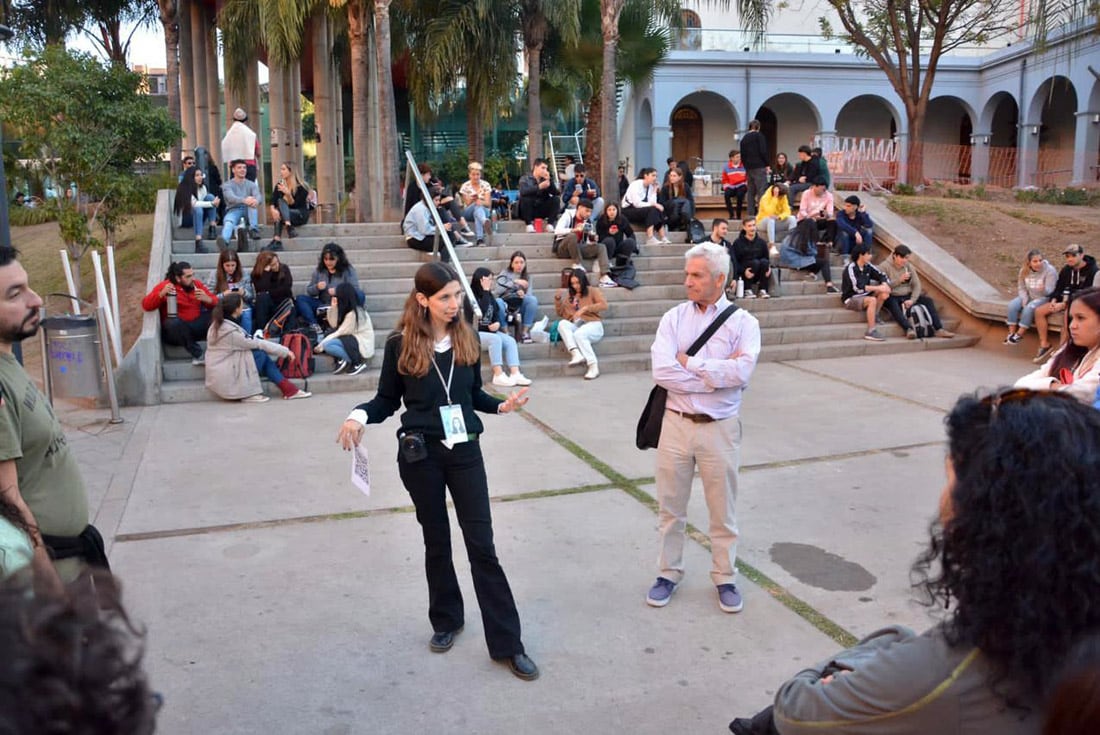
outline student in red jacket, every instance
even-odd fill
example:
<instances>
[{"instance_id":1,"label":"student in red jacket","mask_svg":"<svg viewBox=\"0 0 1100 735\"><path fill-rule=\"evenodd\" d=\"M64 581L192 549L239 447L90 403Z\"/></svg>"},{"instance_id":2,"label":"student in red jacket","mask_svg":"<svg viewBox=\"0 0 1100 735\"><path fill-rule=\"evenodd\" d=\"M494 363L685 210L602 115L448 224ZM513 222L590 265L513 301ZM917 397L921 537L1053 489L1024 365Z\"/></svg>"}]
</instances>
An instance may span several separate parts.
<instances>
[{"instance_id":1,"label":"student in red jacket","mask_svg":"<svg viewBox=\"0 0 1100 735\"><path fill-rule=\"evenodd\" d=\"M142 308L147 312L160 311L162 340L164 344L185 347L192 356L192 365L203 365L203 353L197 342L205 340L211 319L210 311L217 301L213 294L199 281L194 278L194 271L189 263L182 261L171 263L164 280L155 286L142 300Z\"/></svg>"},{"instance_id":2,"label":"student in red jacket","mask_svg":"<svg viewBox=\"0 0 1100 735\"><path fill-rule=\"evenodd\" d=\"M741 155L737 150L730 150L728 163L722 167L722 186L725 205L730 218L739 221L742 217L742 211L747 190L747 174L745 168L742 164ZM731 200L736 198L736 211Z\"/></svg>"}]
</instances>

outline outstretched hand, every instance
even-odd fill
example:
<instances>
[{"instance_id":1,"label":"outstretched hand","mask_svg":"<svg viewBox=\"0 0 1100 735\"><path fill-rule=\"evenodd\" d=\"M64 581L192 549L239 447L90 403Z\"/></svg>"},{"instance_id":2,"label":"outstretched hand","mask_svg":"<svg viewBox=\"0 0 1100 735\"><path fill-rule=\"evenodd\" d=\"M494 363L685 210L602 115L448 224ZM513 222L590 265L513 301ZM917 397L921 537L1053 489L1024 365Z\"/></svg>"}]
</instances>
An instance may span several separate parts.
<instances>
[{"instance_id":1,"label":"outstretched hand","mask_svg":"<svg viewBox=\"0 0 1100 735\"><path fill-rule=\"evenodd\" d=\"M351 451L353 447L358 446L362 438L365 428L361 423L351 419L347 419L342 425L338 434L337 441L345 451Z\"/></svg>"},{"instance_id":2,"label":"outstretched hand","mask_svg":"<svg viewBox=\"0 0 1100 735\"><path fill-rule=\"evenodd\" d=\"M529 400L526 395L528 388L524 387L517 391L512 392L504 402L499 407L498 411L503 414L511 412L525 405Z\"/></svg>"}]
</instances>

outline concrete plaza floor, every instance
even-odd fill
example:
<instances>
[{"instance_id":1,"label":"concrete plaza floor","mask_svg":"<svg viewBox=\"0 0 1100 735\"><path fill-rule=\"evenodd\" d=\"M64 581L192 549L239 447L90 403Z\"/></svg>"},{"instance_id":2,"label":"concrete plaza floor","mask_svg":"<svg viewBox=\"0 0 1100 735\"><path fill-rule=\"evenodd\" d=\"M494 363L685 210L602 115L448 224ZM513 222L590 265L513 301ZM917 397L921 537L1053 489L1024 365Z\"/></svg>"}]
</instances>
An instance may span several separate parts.
<instances>
[{"instance_id":1,"label":"concrete plaza floor","mask_svg":"<svg viewBox=\"0 0 1100 735\"><path fill-rule=\"evenodd\" d=\"M643 598L656 573L653 454L633 448L634 425L651 383L646 374L538 380L526 414L487 418L484 437L498 551L517 598L527 649L543 671L537 683L521 682L488 658L457 524L453 524L456 564L467 601L466 629L445 656L429 653L421 536L394 464L396 418L365 433L372 464L372 496L366 498L350 484L350 458L333 443L338 425L361 396L329 394L302 401L254 405L199 403L124 410L125 424L107 427L100 412L62 412L88 481L93 506L132 614L148 627L146 669L166 700L157 732L165 733L601 733L725 732L728 721L766 706L781 680L841 647L839 642L891 622L926 628L929 614L912 600L907 571L925 539L943 480L943 415L960 393L1011 382L1032 367L1018 352L975 349L760 365L743 407L744 440L738 509L744 612L729 616L717 608L703 535L687 545L687 577L668 608L649 609ZM700 493L694 493L689 515L697 529L708 526Z\"/></svg>"}]
</instances>

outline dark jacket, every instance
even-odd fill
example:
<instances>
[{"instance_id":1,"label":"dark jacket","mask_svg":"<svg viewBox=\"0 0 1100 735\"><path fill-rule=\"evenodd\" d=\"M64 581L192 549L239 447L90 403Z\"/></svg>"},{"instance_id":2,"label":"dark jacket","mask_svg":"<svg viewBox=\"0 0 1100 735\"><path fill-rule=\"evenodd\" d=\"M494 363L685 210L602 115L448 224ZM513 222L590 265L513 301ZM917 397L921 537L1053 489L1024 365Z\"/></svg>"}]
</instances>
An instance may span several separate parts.
<instances>
[{"instance_id":1,"label":"dark jacket","mask_svg":"<svg viewBox=\"0 0 1100 735\"><path fill-rule=\"evenodd\" d=\"M477 325L477 331L491 333L494 331L489 328L491 324L496 323L500 324L503 329L503 324L501 315L497 313L498 309L496 300L491 292L483 292L477 299L481 314L481 318Z\"/></svg>"},{"instance_id":2,"label":"dark jacket","mask_svg":"<svg viewBox=\"0 0 1100 735\"><path fill-rule=\"evenodd\" d=\"M777 183L786 185L791 181L795 179L795 167L789 160L782 170L773 165L769 178L768 183L773 184Z\"/></svg>"},{"instance_id":3,"label":"dark jacket","mask_svg":"<svg viewBox=\"0 0 1100 735\"><path fill-rule=\"evenodd\" d=\"M529 173L521 177L518 183L519 196L522 198L539 199L547 199L553 197L558 197L562 194L551 177L549 180L551 184L545 189L539 189L539 180Z\"/></svg>"},{"instance_id":4,"label":"dark jacket","mask_svg":"<svg viewBox=\"0 0 1100 735\"><path fill-rule=\"evenodd\" d=\"M1085 265L1079 269L1075 269L1067 265L1060 270L1054 291L1051 295L1051 300L1056 303L1063 301L1063 295L1068 290L1071 295L1077 291L1091 286L1097 271L1097 264L1094 256L1086 255L1083 257Z\"/></svg>"},{"instance_id":5,"label":"dark jacket","mask_svg":"<svg viewBox=\"0 0 1100 735\"><path fill-rule=\"evenodd\" d=\"M792 181L797 182L799 178L804 176L806 179L806 183L812 184L815 179L819 176L826 177L828 172L826 171L821 158L811 156L810 160L803 162L801 161L796 165Z\"/></svg>"},{"instance_id":6,"label":"dark jacket","mask_svg":"<svg viewBox=\"0 0 1100 735\"><path fill-rule=\"evenodd\" d=\"M385 344L377 391L373 399L356 407L367 412L368 423L380 423L400 409L403 399L406 410L401 417L401 428L411 432L423 432L427 439L440 440L445 437L439 409L448 403L446 391L434 368L430 368L426 375L419 377L399 374L397 365L402 345L402 335L395 332L388 337ZM501 401L485 393L482 387L481 362L473 365L455 365L450 390L451 402L462 407L466 427L471 434L481 434L484 429L481 419L473 412L496 413ZM445 352L434 354L435 363L444 376L449 374L454 352L452 348Z\"/></svg>"},{"instance_id":7,"label":"dark jacket","mask_svg":"<svg viewBox=\"0 0 1100 735\"><path fill-rule=\"evenodd\" d=\"M730 270L731 277L735 278L739 277L740 271L733 244L723 238L720 242L715 243L711 236L709 236L704 242L720 245L726 249L731 259Z\"/></svg>"},{"instance_id":8,"label":"dark jacket","mask_svg":"<svg viewBox=\"0 0 1100 735\"><path fill-rule=\"evenodd\" d=\"M562 188L562 199L564 204L568 205L573 195L575 190L580 189L581 200L586 200L590 203L594 202L596 198L600 197L599 189L595 181L589 178L585 178L582 184L578 185L575 179L571 179L564 184Z\"/></svg>"},{"instance_id":9,"label":"dark jacket","mask_svg":"<svg viewBox=\"0 0 1100 735\"><path fill-rule=\"evenodd\" d=\"M308 209L308 200L309 192L304 186L299 185L293 193L292 198L293 201L289 203L290 208L297 210L304 211ZM273 189L269 200L269 204L277 207L279 201L283 198L276 185Z\"/></svg>"},{"instance_id":10,"label":"dark jacket","mask_svg":"<svg viewBox=\"0 0 1100 735\"><path fill-rule=\"evenodd\" d=\"M743 230L732 246L734 259L741 269L749 266L750 261L759 260L769 260L769 255L767 241L757 235L752 241L748 240Z\"/></svg>"},{"instance_id":11,"label":"dark jacket","mask_svg":"<svg viewBox=\"0 0 1100 735\"><path fill-rule=\"evenodd\" d=\"M620 213L614 221L610 221L605 214L601 215L596 224L597 237L601 241L607 238L611 238L615 241L616 245L620 244L625 237L635 238L635 234L628 220ZM612 224L617 225L618 229L617 233L611 234L610 229Z\"/></svg>"},{"instance_id":12,"label":"dark jacket","mask_svg":"<svg viewBox=\"0 0 1100 735\"><path fill-rule=\"evenodd\" d=\"M889 284L889 278L875 266L869 262L862 267L858 266L856 261L852 260L843 270L842 289L842 301L846 302L855 295L866 293L866 289L872 280L884 284Z\"/></svg>"},{"instance_id":13,"label":"dark jacket","mask_svg":"<svg viewBox=\"0 0 1100 735\"><path fill-rule=\"evenodd\" d=\"M740 143L740 151L743 164L746 170L763 169L769 165L769 158L767 141L762 133L754 130L745 134Z\"/></svg>"},{"instance_id":14,"label":"dark jacket","mask_svg":"<svg viewBox=\"0 0 1100 735\"><path fill-rule=\"evenodd\" d=\"M253 287L257 296L262 293L269 293L273 303L277 305L287 298L293 298L293 279L288 265L280 262L280 270L277 274L266 271L253 278Z\"/></svg>"},{"instance_id":15,"label":"dark jacket","mask_svg":"<svg viewBox=\"0 0 1100 735\"><path fill-rule=\"evenodd\" d=\"M859 229L873 229L873 223L869 213L856 211L854 218L849 218L845 212L842 210L837 213L836 221L838 229L842 232L852 235Z\"/></svg>"},{"instance_id":16,"label":"dark jacket","mask_svg":"<svg viewBox=\"0 0 1100 735\"><path fill-rule=\"evenodd\" d=\"M658 202L664 206L668 202L673 201L673 197L671 191L671 185L665 184L658 190ZM679 197L688 201L694 202L694 195L691 187L687 185L685 180L684 185L684 197Z\"/></svg>"}]
</instances>

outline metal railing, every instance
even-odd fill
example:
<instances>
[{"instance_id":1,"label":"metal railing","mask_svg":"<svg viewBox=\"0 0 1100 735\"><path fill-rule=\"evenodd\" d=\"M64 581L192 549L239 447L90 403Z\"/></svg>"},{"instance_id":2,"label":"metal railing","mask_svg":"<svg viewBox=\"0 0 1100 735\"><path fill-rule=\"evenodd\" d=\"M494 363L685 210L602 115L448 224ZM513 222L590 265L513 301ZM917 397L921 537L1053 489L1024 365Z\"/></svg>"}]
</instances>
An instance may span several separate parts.
<instances>
[{"instance_id":1,"label":"metal railing","mask_svg":"<svg viewBox=\"0 0 1100 735\"><path fill-rule=\"evenodd\" d=\"M411 151L406 150L405 155L407 160L406 175L406 186L415 185L419 188L422 198L433 218L436 228L436 236L434 240L432 255L438 257L439 243L442 242L459 277L460 282L473 308L476 319L480 320L482 314L477 301L452 244L449 231L447 231L436 207L432 206L432 197L423 178L419 173L418 165Z\"/></svg>"},{"instance_id":2,"label":"metal railing","mask_svg":"<svg viewBox=\"0 0 1100 735\"><path fill-rule=\"evenodd\" d=\"M766 34L760 47L753 46L753 33L740 29L710 29L688 28L680 31L674 42L674 50L689 51L751 53L763 52L782 53L845 54L854 56L857 52L856 47L846 43L839 38L827 39L818 34ZM984 46L962 46L949 51L948 56L984 56L996 52L1018 40L1015 33L1005 33ZM926 48L922 46L921 52L926 55L931 48L930 43Z\"/></svg>"}]
</instances>

